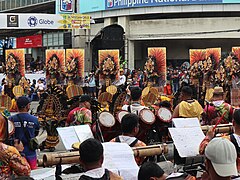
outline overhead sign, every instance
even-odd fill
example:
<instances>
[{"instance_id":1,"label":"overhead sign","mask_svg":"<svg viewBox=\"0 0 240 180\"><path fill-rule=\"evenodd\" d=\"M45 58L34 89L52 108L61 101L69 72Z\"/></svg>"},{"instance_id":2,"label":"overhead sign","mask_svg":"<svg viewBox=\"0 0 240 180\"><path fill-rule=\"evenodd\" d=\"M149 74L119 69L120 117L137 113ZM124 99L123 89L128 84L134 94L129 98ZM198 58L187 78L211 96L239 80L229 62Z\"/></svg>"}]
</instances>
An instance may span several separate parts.
<instances>
[{"instance_id":1,"label":"overhead sign","mask_svg":"<svg viewBox=\"0 0 240 180\"><path fill-rule=\"evenodd\" d=\"M0 14L0 29L89 29L90 27L90 16L88 15L76 14L25 14Z\"/></svg>"},{"instance_id":2,"label":"overhead sign","mask_svg":"<svg viewBox=\"0 0 240 180\"><path fill-rule=\"evenodd\" d=\"M32 36L28 36L17 38L17 48L31 48L42 47L42 35L34 35Z\"/></svg>"},{"instance_id":3,"label":"overhead sign","mask_svg":"<svg viewBox=\"0 0 240 180\"><path fill-rule=\"evenodd\" d=\"M79 4L80 8L78 9L80 9L80 13L86 13L90 12L99 11L105 10L105 0L79 0Z\"/></svg>"},{"instance_id":4,"label":"overhead sign","mask_svg":"<svg viewBox=\"0 0 240 180\"><path fill-rule=\"evenodd\" d=\"M76 1L72 0L56 0L56 14L62 14L66 13L69 14L74 13L75 6L74 2Z\"/></svg>"},{"instance_id":5,"label":"overhead sign","mask_svg":"<svg viewBox=\"0 0 240 180\"><path fill-rule=\"evenodd\" d=\"M171 5L175 5L194 4L211 4L222 3L222 0L105 0L105 8L106 10L127 8L142 7L152 6Z\"/></svg>"}]
</instances>

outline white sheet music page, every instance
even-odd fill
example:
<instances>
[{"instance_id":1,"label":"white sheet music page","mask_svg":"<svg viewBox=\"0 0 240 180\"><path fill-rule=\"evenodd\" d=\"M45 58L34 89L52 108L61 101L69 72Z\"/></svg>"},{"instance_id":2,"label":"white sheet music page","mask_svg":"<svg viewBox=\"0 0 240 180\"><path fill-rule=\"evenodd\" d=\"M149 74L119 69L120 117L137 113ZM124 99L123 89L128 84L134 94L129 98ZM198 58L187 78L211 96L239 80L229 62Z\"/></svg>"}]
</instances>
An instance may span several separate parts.
<instances>
[{"instance_id":1,"label":"white sheet music page","mask_svg":"<svg viewBox=\"0 0 240 180\"><path fill-rule=\"evenodd\" d=\"M199 148L200 144L205 137L205 136L201 128L202 127L193 127L191 128L169 128L169 131L176 147L181 158L182 157L190 157L195 156L199 154Z\"/></svg>"},{"instance_id":2,"label":"white sheet music page","mask_svg":"<svg viewBox=\"0 0 240 180\"><path fill-rule=\"evenodd\" d=\"M75 131L74 126L69 126L71 127L61 127L57 128L58 133L61 139L66 150L70 150L74 148L72 148L72 144L73 144L77 142L81 142L80 141Z\"/></svg>"},{"instance_id":3,"label":"white sheet music page","mask_svg":"<svg viewBox=\"0 0 240 180\"><path fill-rule=\"evenodd\" d=\"M139 168L137 164L136 163L133 152L130 146L125 143L107 142L108 143L103 143L104 149L104 158L103 167L113 171L114 172L118 171L120 175L121 176L125 179L130 180L137 180L137 176Z\"/></svg>"},{"instance_id":4,"label":"white sheet music page","mask_svg":"<svg viewBox=\"0 0 240 180\"><path fill-rule=\"evenodd\" d=\"M76 133L78 137L78 138L80 141L81 142L85 141L85 140L90 138L94 138L93 135L92 131L91 130L89 125L79 125L77 126L73 126Z\"/></svg>"},{"instance_id":5,"label":"white sheet music page","mask_svg":"<svg viewBox=\"0 0 240 180\"><path fill-rule=\"evenodd\" d=\"M199 127L201 126L199 121L198 118L173 118L172 120L174 124L175 127L178 128L184 128L195 127Z\"/></svg>"}]
</instances>

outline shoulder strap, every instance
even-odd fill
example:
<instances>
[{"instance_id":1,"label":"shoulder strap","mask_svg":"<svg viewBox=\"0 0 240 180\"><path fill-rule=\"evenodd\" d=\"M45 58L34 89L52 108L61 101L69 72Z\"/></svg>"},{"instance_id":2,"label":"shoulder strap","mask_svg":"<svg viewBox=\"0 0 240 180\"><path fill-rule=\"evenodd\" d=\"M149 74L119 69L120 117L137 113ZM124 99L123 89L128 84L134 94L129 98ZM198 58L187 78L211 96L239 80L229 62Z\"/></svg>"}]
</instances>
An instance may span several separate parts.
<instances>
[{"instance_id":1,"label":"shoulder strap","mask_svg":"<svg viewBox=\"0 0 240 180\"><path fill-rule=\"evenodd\" d=\"M119 137L118 135L115 139L115 142L121 142Z\"/></svg>"},{"instance_id":2,"label":"shoulder strap","mask_svg":"<svg viewBox=\"0 0 240 180\"><path fill-rule=\"evenodd\" d=\"M128 112L131 113L131 105L128 105Z\"/></svg>"},{"instance_id":3,"label":"shoulder strap","mask_svg":"<svg viewBox=\"0 0 240 180\"><path fill-rule=\"evenodd\" d=\"M24 134L29 142L30 139L30 136L28 130L27 130L25 126L24 128L24 124L22 120L19 115L18 113L17 115L16 115L18 119L19 119L24 132Z\"/></svg>"},{"instance_id":4,"label":"shoulder strap","mask_svg":"<svg viewBox=\"0 0 240 180\"><path fill-rule=\"evenodd\" d=\"M106 168L105 171L104 175L100 178L94 178L84 175L83 175L78 179L81 180L110 180L110 174L108 170Z\"/></svg>"},{"instance_id":5,"label":"shoulder strap","mask_svg":"<svg viewBox=\"0 0 240 180\"><path fill-rule=\"evenodd\" d=\"M137 138L128 146L133 147L137 144L138 140Z\"/></svg>"},{"instance_id":6,"label":"shoulder strap","mask_svg":"<svg viewBox=\"0 0 240 180\"><path fill-rule=\"evenodd\" d=\"M231 134L230 137L231 142L233 143L236 149L238 155L240 155L240 147L239 147L237 142L233 134Z\"/></svg>"}]
</instances>

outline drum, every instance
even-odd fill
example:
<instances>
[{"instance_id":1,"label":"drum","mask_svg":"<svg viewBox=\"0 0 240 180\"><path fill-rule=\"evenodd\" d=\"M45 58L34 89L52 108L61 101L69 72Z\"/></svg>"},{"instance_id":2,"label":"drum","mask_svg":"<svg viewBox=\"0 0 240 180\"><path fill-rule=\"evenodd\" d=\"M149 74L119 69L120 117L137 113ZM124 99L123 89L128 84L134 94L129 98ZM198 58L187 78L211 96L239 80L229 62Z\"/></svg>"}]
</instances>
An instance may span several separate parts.
<instances>
[{"instance_id":1,"label":"drum","mask_svg":"<svg viewBox=\"0 0 240 180\"><path fill-rule=\"evenodd\" d=\"M12 121L8 120L8 128L9 136L10 136L14 133L15 129L14 124Z\"/></svg>"},{"instance_id":2,"label":"drum","mask_svg":"<svg viewBox=\"0 0 240 180\"><path fill-rule=\"evenodd\" d=\"M129 112L125 110L120 110L122 111L118 111L116 117L116 118L121 125L121 121L124 115L129 114Z\"/></svg>"},{"instance_id":3,"label":"drum","mask_svg":"<svg viewBox=\"0 0 240 180\"><path fill-rule=\"evenodd\" d=\"M155 121L156 119L154 113L149 109L142 109L139 113L139 115L143 123L147 125L152 125Z\"/></svg>"},{"instance_id":4,"label":"drum","mask_svg":"<svg viewBox=\"0 0 240 180\"><path fill-rule=\"evenodd\" d=\"M166 108L162 107L157 111L157 116L162 122L166 123L170 123L172 120L172 114L170 110Z\"/></svg>"},{"instance_id":5,"label":"drum","mask_svg":"<svg viewBox=\"0 0 240 180\"><path fill-rule=\"evenodd\" d=\"M107 92L113 95L117 93L117 87L114 85L110 85L112 86L108 86L106 89L106 93Z\"/></svg>"},{"instance_id":6,"label":"drum","mask_svg":"<svg viewBox=\"0 0 240 180\"><path fill-rule=\"evenodd\" d=\"M106 128L110 128L114 126L115 124L115 120L114 116L110 113L106 111L104 111L100 113L99 116L99 121L102 126Z\"/></svg>"}]
</instances>

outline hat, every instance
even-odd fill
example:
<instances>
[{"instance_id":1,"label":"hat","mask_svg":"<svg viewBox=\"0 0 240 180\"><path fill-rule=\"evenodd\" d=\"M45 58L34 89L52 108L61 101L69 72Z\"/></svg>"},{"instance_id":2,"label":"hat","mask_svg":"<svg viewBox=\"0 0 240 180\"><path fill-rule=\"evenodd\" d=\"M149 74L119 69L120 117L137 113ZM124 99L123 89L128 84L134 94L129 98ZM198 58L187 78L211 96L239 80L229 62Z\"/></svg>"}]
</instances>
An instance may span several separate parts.
<instances>
[{"instance_id":1,"label":"hat","mask_svg":"<svg viewBox=\"0 0 240 180\"><path fill-rule=\"evenodd\" d=\"M213 95L214 94L223 94L223 88L221 87L214 87Z\"/></svg>"},{"instance_id":2,"label":"hat","mask_svg":"<svg viewBox=\"0 0 240 180\"><path fill-rule=\"evenodd\" d=\"M205 155L211 162L215 171L218 175L222 177L233 176L238 176L236 163L237 157L237 155L235 147L232 143L232 142L225 138L215 138L210 141L205 150Z\"/></svg>"},{"instance_id":3,"label":"hat","mask_svg":"<svg viewBox=\"0 0 240 180\"><path fill-rule=\"evenodd\" d=\"M24 108L31 102L29 98L25 96L20 96L17 100L17 104L18 108Z\"/></svg>"},{"instance_id":4,"label":"hat","mask_svg":"<svg viewBox=\"0 0 240 180\"><path fill-rule=\"evenodd\" d=\"M90 102L91 101L91 97L88 95L81 95L80 100L80 102L87 102L85 101Z\"/></svg>"}]
</instances>

